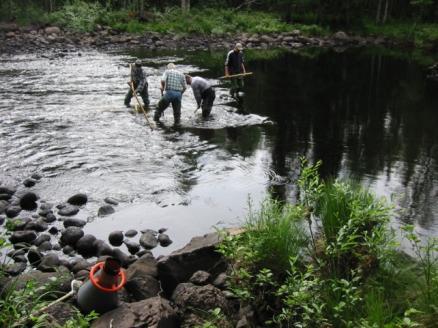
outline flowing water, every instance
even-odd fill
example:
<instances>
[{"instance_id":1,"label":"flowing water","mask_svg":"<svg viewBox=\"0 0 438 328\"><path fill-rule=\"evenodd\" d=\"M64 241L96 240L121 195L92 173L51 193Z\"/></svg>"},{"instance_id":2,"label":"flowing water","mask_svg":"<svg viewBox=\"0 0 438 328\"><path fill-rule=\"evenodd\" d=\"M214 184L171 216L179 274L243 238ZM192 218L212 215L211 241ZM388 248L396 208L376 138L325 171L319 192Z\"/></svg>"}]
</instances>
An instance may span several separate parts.
<instances>
[{"instance_id":1,"label":"flowing water","mask_svg":"<svg viewBox=\"0 0 438 328\"><path fill-rule=\"evenodd\" d=\"M415 63L367 50L357 50L340 53L316 50L297 53L277 51L248 53L247 66L255 75L246 79L245 94L239 103L230 98L228 86L217 78L223 74L223 54L215 52L154 53L140 48L135 51L104 53L98 51L0 56L0 182L16 185L36 171L44 177L33 189L46 201L56 204L79 192L89 194L89 203L77 215L88 220L85 230L104 240L112 230L169 228L168 232L174 242L168 249L156 251L164 253L180 247L193 236L208 232L216 227L239 225L247 213L249 197L255 208L269 194L292 201L296 198L295 182L299 171L299 157L305 155L313 161L322 159L322 176L351 176L370 187L378 194L392 199L399 209L393 225L413 223L422 235L438 235L437 172L438 111L437 85L425 79L426 72ZM151 103L155 105L159 98L159 80L166 64L173 60L181 71L207 77L216 87L217 97L212 117L206 121L201 118L190 89L183 97L181 128L173 128L172 109L167 110L161 126L151 131L142 115L136 115L122 105L129 75L128 63L136 57L142 58L148 78ZM97 210L108 195L120 201L115 214L97 218Z\"/></svg>"}]
</instances>

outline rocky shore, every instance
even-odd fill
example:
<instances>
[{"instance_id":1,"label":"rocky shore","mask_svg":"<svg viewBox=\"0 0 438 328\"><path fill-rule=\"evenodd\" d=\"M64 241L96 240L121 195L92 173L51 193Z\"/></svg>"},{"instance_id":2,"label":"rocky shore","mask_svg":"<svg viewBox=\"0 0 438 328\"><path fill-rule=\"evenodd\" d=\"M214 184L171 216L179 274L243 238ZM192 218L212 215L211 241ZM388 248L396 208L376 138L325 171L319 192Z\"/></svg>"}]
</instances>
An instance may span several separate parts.
<instances>
[{"instance_id":1,"label":"rocky shore","mask_svg":"<svg viewBox=\"0 0 438 328\"><path fill-rule=\"evenodd\" d=\"M239 304L234 296L225 290L227 275L227 263L215 249L221 237L216 233L194 238L189 244L167 256L154 257L150 250L158 246L165 247L172 243L164 228L156 232L148 229L140 232L133 230L111 232L107 240L98 240L93 235L85 234L82 229L88 222L73 217L87 205L88 199L86 194L80 193L73 195L65 202L55 205L42 200L31 188L43 178L40 174L34 174L18 186L12 187L0 183L0 219L2 234L9 242L11 246L3 247L2 271L6 274L0 280L0 297L4 297L12 289L26 288L28 282L33 281L38 286L47 286L58 297L69 292L72 279L86 280L93 265L111 256L120 260L126 271L127 281L125 286L119 293L120 305L114 310L103 315L93 323L92 327L116 327L120 328L137 327L193 327L204 322L209 311L220 309L222 315L238 327L250 327L248 321L253 314L250 310L240 309ZM73 298L48 308L47 325L51 327L61 326L78 312L76 300ZM103 216L113 213L117 207L117 200L106 197L96 215ZM126 245L128 255L118 247ZM46 293L48 289L38 289L34 292ZM139 242L134 241L134 237L139 237Z\"/></svg>"},{"instance_id":2,"label":"rocky shore","mask_svg":"<svg viewBox=\"0 0 438 328\"><path fill-rule=\"evenodd\" d=\"M192 50L225 49L231 48L237 40L242 42L246 48L255 49L281 48L294 49L305 47L325 47L330 48L373 45L391 45L395 43L385 38L378 38L351 36L341 30L332 35L324 37L314 37L306 36L298 30L276 34L251 34L245 33L234 35L207 36L203 35L180 35L172 33L165 33L147 32L141 35L124 33L104 26L99 26L95 32L87 33L77 33L65 31L58 27L52 26L42 28L30 27L19 27L13 23L8 24L2 23L0 27L0 53L12 53L42 51L50 49L68 50L93 48L102 49L132 48L142 46L151 49L179 49Z\"/></svg>"}]
</instances>

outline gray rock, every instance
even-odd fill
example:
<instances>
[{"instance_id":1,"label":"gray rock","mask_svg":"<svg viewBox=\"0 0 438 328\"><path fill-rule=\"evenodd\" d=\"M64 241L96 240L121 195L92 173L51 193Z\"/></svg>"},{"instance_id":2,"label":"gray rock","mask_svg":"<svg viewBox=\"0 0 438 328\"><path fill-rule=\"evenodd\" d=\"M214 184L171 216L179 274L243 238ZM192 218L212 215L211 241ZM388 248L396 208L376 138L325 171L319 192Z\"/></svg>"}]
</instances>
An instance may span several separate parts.
<instances>
[{"instance_id":1,"label":"gray rock","mask_svg":"<svg viewBox=\"0 0 438 328\"><path fill-rule=\"evenodd\" d=\"M46 254L42 259L41 262L38 266L38 270L42 271L43 272L52 272L56 271L56 269L61 263L59 258L57 254L53 253L48 253L50 254Z\"/></svg>"},{"instance_id":2,"label":"gray rock","mask_svg":"<svg viewBox=\"0 0 438 328\"><path fill-rule=\"evenodd\" d=\"M23 218L18 218L10 219L9 222L9 230L15 231L18 230L24 230L25 226L31 221L31 219L27 217L21 217Z\"/></svg>"},{"instance_id":3,"label":"gray rock","mask_svg":"<svg viewBox=\"0 0 438 328\"><path fill-rule=\"evenodd\" d=\"M40 180L42 177L41 175L37 173L33 173L31 176L32 179L36 180Z\"/></svg>"},{"instance_id":4,"label":"gray rock","mask_svg":"<svg viewBox=\"0 0 438 328\"><path fill-rule=\"evenodd\" d=\"M107 197L103 200L108 204L117 206L120 203L117 200L111 197Z\"/></svg>"},{"instance_id":5,"label":"gray rock","mask_svg":"<svg viewBox=\"0 0 438 328\"><path fill-rule=\"evenodd\" d=\"M4 194L0 194L0 200L8 200L13 196L10 194L3 193Z\"/></svg>"},{"instance_id":6,"label":"gray rock","mask_svg":"<svg viewBox=\"0 0 438 328\"><path fill-rule=\"evenodd\" d=\"M5 221L6 217L2 215L0 215L0 225L4 225L3 224Z\"/></svg>"},{"instance_id":7,"label":"gray rock","mask_svg":"<svg viewBox=\"0 0 438 328\"><path fill-rule=\"evenodd\" d=\"M110 205L104 205L100 207L98 211L98 216L106 216L114 213L115 212L114 208Z\"/></svg>"},{"instance_id":8,"label":"gray rock","mask_svg":"<svg viewBox=\"0 0 438 328\"><path fill-rule=\"evenodd\" d=\"M76 245L76 249L78 253L85 257L88 257L95 256L97 252L97 248L95 243L96 241L96 237L92 235L88 234L82 237L77 241Z\"/></svg>"},{"instance_id":9,"label":"gray rock","mask_svg":"<svg viewBox=\"0 0 438 328\"><path fill-rule=\"evenodd\" d=\"M158 231L159 234L162 234L168 230L167 228L160 228Z\"/></svg>"},{"instance_id":10,"label":"gray rock","mask_svg":"<svg viewBox=\"0 0 438 328\"><path fill-rule=\"evenodd\" d=\"M95 243L96 248L97 256L102 256L106 255L111 256L113 255L113 250L105 241L101 240L96 240Z\"/></svg>"},{"instance_id":11,"label":"gray rock","mask_svg":"<svg viewBox=\"0 0 438 328\"><path fill-rule=\"evenodd\" d=\"M78 227L68 227L63 231L61 235L61 239L60 239L63 244L68 245L74 246L79 239L84 236L84 233L82 229Z\"/></svg>"},{"instance_id":12,"label":"gray rock","mask_svg":"<svg viewBox=\"0 0 438 328\"><path fill-rule=\"evenodd\" d=\"M8 201L6 200L0 200L0 214L6 213L5 212L6 210L9 206L10 205Z\"/></svg>"},{"instance_id":13,"label":"gray rock","mask_svg":"<svg viewBox=\"0 0 438 328\"><path fill-rule=\"evenodd\" d=\"M44 242L38 246L38 250L42 252L46 252L47 251L52 250L52 244L48 241L46 241Z\"/></svg>"},{"instance_id":14,"label":"gray rock","mask_svg":"<svg viewBox=\"0 0 438 328\"><path fill-rule=\"evenodd\" d=\"M200 270L196 272L195 272L190 279L190 282L196 285L207 285L209 281L211 276L208 272Z\"/></svg>"},{"instance_id":15,"label":"gray rock","mask_svg":"<svg viewBox=\"0 0 438 328\"><path fill-rule=\"evenodd\" d=\"M71 270L74 273L76 273L83 270L89 270L92 266L92 264L84 259L79 259L79 260L73 263Z\"/></svg>"},{"instance_id":16,"label":"gray rock","mask_svg":"<svg viewBox=\"0 0 438 328\"><path fill-rule=\"evenodd\" d=\"M152 297L157 296L160 291L160 287L159 283L157 279L157 264L155 259L151 255L146 255L133 263L129 267L126 272L127 282L125 288L131 297L137 301L145 299Z\"/></svg>"},{"instance_id":17,"label":"gray rock","mask_svg":"<svg viewBox=\"0 0 438 328\"><path fill-rule=\"evenodd\" d=\"M59 209L58 214L64 216L71 216L75 215L79 212L79 208L73 205L68 204Z\"/></svg>"},{"instance_id":18,"label":"gray rock","mask_svg":"<svg viewBox=\"0 0 438 328\"><path fill-rule=\"evenodd\" d=\"M338 41L346 41L350 38L348 36L345 32L341 31L337 31L339 32L336 32L333 36L334 39Z\"/></svg>"},{"instance_id":19,"label":"gray rock","mask_svg":"<svg viewBox=\"0 0 438 328\"><path fill-rule=\"evenodd\" d=\"M62 250L64 254L68 255L74 252L74 248L72 246L68 245L67 245L63 247Z\"/></svg>"},{"instance_id":20,"label":"gray rock","mask_svg":"<svg viewBox=\"0 0 438 328\"><path fill-rule=\"evenodd\" d=\"M44 231L48 229L48 224L43 221L44 220L39 219L37 220L31 221L26 224L25 229L26 230L31 230L35 231L40 232Z\"/></svg>"},{"instance_id":21,"label":"gray rock","mask_svg":"<svg viewBox=\"0 0 438 328\"><path fill-rule=\"evenodd\" d=\"M137 258L134 256L129 256L123 252L119 249L113 249L113 257L117 259L121 262L122 266L126 268L127 267L132 263L136 261Z\"/></svg>"},{"instance_id":22,"label":"gray rock","mask_svg":"<svg viewBox=\"0 0 438 328\"><path fill-rule=\"evenodd\" d=\"M52 226L48 231L50 234L55 235L59 232L58 228L54 226Z\"/></svg>"},{"instance_id":23,"label":"gray rock","mask_svg":"<svg viewBox=\"0 0 438 328\"><path fill-rule=\"evenodd\" d=\"M29 262L32 266L36 267L40 264L43 257L42 253L37 249L35 247L31 247L28 252L27 257Z\"/></svg>"},{"instance_id":24,"label":"gray rock","mask_svg":"<svg viewBox=\"0 0 438 328\"><path fill-rule=\"evenodd\" d=\"M6 208L5 212L7 217L9 218L13 218L17 216L21 211L22 210L21 207L17 206L11 206L7 208Z\"/></svg>"},{"instance_id":25,"label":"gray rock","mask_svg":"<svg viewBox=\"0 0 438 328\"><path fill-rule=\"evenodd\" d=\"M32 211L36 209L37 207L36 201L38 200L38 196L35 193L31 192L25 192L20 198L19 203L21 208L28 211Z\"/></svg>"},{"instance_id":26,"label":"gray rock","mask_svg":"<svg viewBox=\"0 0 438 328\"><path fill-rule=\"evenodd\" d=\"M18 255L13 258L15 262L22 262L26 263L27 262L27 258L23 255Z\"/></svg>"},{"instance_id":27,"label":"gray rock","mask_svg":"<svg viewBox=\"0 0 438 328\"><path fill-rule=\"evenodd\" d=\"M19 231L15 231L11 236L9 239L12 244L21 243L31 243L35 240L37 236L35 232L33 231L25 230L21 230Z\"/></svg>"},{"instance_id":28,"label":"gray rock","mask_svg":"<svg viewBox=\"0 0 438 328\"><path fill-rule=\"evenodd\" d=\"M52 211L50 211L43 219L45 222L50 223L56 221L57 218L56 217Z\"/></svg>"},{"instance_id":29,"label":"gray rock","mask_svg":"<svg viewBox=\"0 0 438 328\"><path fill-rule=\"evenodd\" d=\"M140 251L140 244L133 241L127 240L125 240L124 243L126 246L128 250L131 254L135 254Z\"/></svg>"},{"instance_id":30,"label":"gray rock","mask_svg":"<svg viewBox=\"0 0 438 328\"><path fill-rule=\"evenodd\" d=\"M125 303L114 310L106 313L100 317L92 324L91 328L107 328L111 326L119 328L145 327L152 328L177 328L179 325L177 313L166 299L157 296L142 301L131 303Z\"/></svg>"},{"instance_id":31,"label":"gray rock","mask_svg":"<svg viewBox=\"0 0 438 328\"><path fill-rule=\"evenodd\" d=\"M218 288L222 289L226 287L226 283L227 277L226 273L220 273L213 282L213 285Z\"/></svg>"},{"instance_id":32,"label":"gray rock","mask_svg":"<svg viewBox=\"0 0 438 328\"><path fill-rule=\"evenodd\" d=\"M44 30L46 34L59 34L61 33L61 29L60 28L55 26L50 26L52 27L46 27Z\"/></svg>"},{"instance_id":33,"label":"gray rock","mask_svg":"<svg viewBox=\"0 0 438 328\"><path fill-rule=\"evenodd\" d=\"M32 179L28 178L23 181L23 185L26 187L30 187L29 188L35 185L36 183L36 181Z\"/></svg>"},{"instance_id":34,"label":"gray rock","mask_svg":"<svg viewBox=\"0 0 438 328\"><path fill-rule=\"evenodd\" d=\"M63 224L65 228L72 226L78 227L82 227L86 225L87 222L85 220L70 218L68 218L63 221Z\"/></svg>"},{"instance_id":35,"label":"gray rock","mask_svg":"<svg viewBox=\"0 0 438 328\"><path fill-rule=\"evenodd\" d=\"M8 186L0 186L0 194L7 194L11 195L15 194L16 190L15 188Z\"/></svg>"},{"instance_id":36,"label":"gray rock","mask_svg":"<svg viewBox=\"0 0 438 328\"><path fill-rule=\"evenodd\" d=\"M132 237L136 236L138 232L135 230L131 229L125 232L125 237L131 238Z\"/></svg>"},{"instance_id":37,"label":"gray rock","mask_svg":"<svg viewBox=\"0 0 438 328\"><path fill-rule=\"evenodd\" d=\"M50 235L46 234L42 234L40 235L34 240L33 244L36 246L38 246L42 244L43 242L50 241L51 239Z\"/></svg>"},{"instance_id":38,"label":"gray rock","mask_svg":"<svg viewBox=\"0 0 438 328\"><path fill-rule=\"evenodd\" d=\"M170 246L168 245L172 244L172 240L170 238L167 234L161 233L158 237L158 241L160 244L160 246L165 247Z\"/></svg>"},{"instance_id":39,"label":"gray rock","mask_svg":"<svg viewBox=\"0 0 438 328\"><path fill-rule=\"evenodd\" d=\"M78 193L70 197L67 201L68 204L79 206L85 205L87 203L88 199L87 195L82 193Z\"/></svg>"},{"instance_id":40,"label":"gray rock","mask_svg":"<svg viewBox=\"0 0 438 328\"><path fill-rule=\"evenodd\" d=\"M140 238L140 245L146 249L151 249L155 248L158 244L158 240L157 239L152 231L145 231Z\"/></svg>"},{"instance_id":41,"label":"gray rock","mask_svg":"<svg viewBox=\"0 0 438 328\"><path fill-rule=\"evenodd\" d=\"M45 312L46 317L44 319L44 327L63 327L66 323L68 321L77 316L79 310L72 305L72 304L64 302L59 302L49 307Z\"/></svg>"},{"instance_id":42,"label":"gray rock","mask_svg":"<svg viewBox=\"0 0 438 328\"><path fill-rule=\"evenodd\" d=\"M4 272L11 276L17 276L23 272L26 268L27 266L25 262L18 262L11 264L7 265L3 268Z\"/></svg>"},{"instance_id":43,"label":"gray rock","mask_svg":"<svg viewBox=\"0 0 438 328\"><path fill-rule=\"evenodd\" d=\"M173 252L169 255L158 260L158 267L160 279L164 291L169 295L179 283L187 281L196 271L201 270L206 271L213 275L216 275L225 271L227 267L226 262L220 254L216 251L216 247L220 240L220 236L216 233L212 233L199 237L195 237L183 248Z\"/></svg>"},{"instance_id":44,"label":"gray rock","mask_svg":"<svg viewBox=\"0 0 438 328\"><path fill-rule=\"evenodd\" d=\"M108 239L111 245L115 246L119 246L122 245L123 241L123 232L121 231L114 231L110 233Z\"/></svg>"}]
</instances>

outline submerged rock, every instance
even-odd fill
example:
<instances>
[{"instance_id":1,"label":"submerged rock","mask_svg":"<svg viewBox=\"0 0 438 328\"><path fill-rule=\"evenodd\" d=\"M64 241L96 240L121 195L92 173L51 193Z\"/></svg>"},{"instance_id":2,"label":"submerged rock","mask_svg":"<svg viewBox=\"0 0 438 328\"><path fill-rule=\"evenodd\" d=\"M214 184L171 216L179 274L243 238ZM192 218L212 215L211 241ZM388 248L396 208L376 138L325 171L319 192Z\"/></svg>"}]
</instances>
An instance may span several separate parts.
<instances>
[{"instance_id":1,"label":"submerged rock","mask_svg":"<svg viewBox=\"0 0 438 328\"><path fill-rule=\"evenodd\" d=\"M24 186L29 188L35 185L36 183L36 181L32 179L28 178L24 180L23 183Z\"/></svg>"},{"instance_id":2,"label":"submerged rock","mask_svg":"<svg viewBox=\"0 0 438 328\"><path fill-rule=\"evenodd\" d=\"M88 199L87 195L82 193L78 193L70 197L67 201L68 204L79 206L85 205L87 203Z\"/></svg>"},{"instance_id":3,"label":"submerged rock","mask_svg":"<svg viewBox=\"0 0 438 328\"><path fill-rule=\"evenodd\" d=\"M117 200L111 197L107 197L103 200L108 204L117 206L120 203Z\"/></svg>"},{"instance_id":4,"label":"submerged rock","mask_svg":"<svg viewBox=\"0 0 438 328\"><path fill-rule=\"evenodd\" d=\"M125 232L125 236L130 238L136 236L138 232L135 230L131 229Z\"/></svg>"},{"instance_id":5,"label":"submerged rock","mask_svg":"<svg viewBox=\"0 0 438 328\"><path fill-rule=\"evenodd\" d=\"M160 244L160 246L165 247L170 246L168 245L172 244L172 240L170 238L167 234L162 233L158 235L158 240Z\"/></svg>"},{"instance_id":6,"label":"submerged rock","mask_svg":"<svg viewBox=\"0 0 438 328\"><path fill-rule=\"evenodd\" d=\"M100 207L98 211L98 216L106 216L114 213L115 212L114 208L110 205L104 205Z\"/></svg>"},{"instance_id":7,"label":"submerged rock","mask_svg":"<svg viewBox=\"0 0 438 328\"><path fill-rule=\"evenodd\" d=\"M64 216L71 216L75 215L79 212L79 208L73 205L68 204L59 209L58 214Z\"/></svg>"}]
</instances>

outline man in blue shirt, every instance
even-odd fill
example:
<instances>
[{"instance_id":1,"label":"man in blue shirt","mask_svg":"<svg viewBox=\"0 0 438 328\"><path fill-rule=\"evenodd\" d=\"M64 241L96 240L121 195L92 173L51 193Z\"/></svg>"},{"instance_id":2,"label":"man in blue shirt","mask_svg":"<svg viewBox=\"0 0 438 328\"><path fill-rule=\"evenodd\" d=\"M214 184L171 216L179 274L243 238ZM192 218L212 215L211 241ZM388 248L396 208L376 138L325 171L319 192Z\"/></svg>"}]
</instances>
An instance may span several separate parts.
<instances>
[{"instance_id":1,"label":"man in blue shirt","mask_svg":"<svg viewBox=\"0 0 438 328\"><path fill-rule=\"evenodd\" d=\"M181 103L182 95L186 89L186 82L184 74L176 70L174 63L170 63L167 65L167 69L162 76L161 81L161 90L162 96L159 102L156 110L154 114L154 120L158 122L162 114L169 105L172 104L173 113L174 117L174 124L179 126L181 114Z\"/></svg>"}]
</instances>

